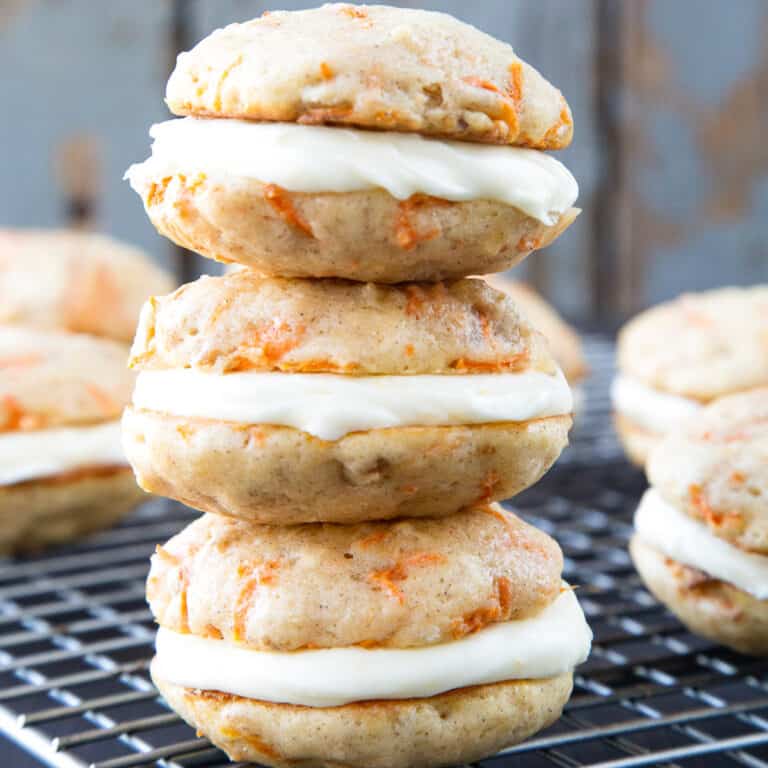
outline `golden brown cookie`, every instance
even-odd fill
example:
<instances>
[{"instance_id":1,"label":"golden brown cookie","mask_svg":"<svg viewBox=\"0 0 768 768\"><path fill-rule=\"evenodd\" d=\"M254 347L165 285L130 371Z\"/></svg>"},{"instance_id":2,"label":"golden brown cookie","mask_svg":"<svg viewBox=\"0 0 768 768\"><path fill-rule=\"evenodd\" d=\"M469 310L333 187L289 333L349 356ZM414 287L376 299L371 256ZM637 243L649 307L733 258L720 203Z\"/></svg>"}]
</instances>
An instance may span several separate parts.
<instances>
[{"instance_id":1,"label":"golden brown cookie","mask_svg":"<svg viewBox=\"0 0 768 768\"><path fill-rule=\"evenodd\" d=\"M258 19L220 29L180 56L167 86L166 101L175 114L323 124L336 124L428 134L468 140L555 149L569 145L573 128L570 109L558 90L515 54L511 47L446 14L393 7L333 4L305 11L268 13Z\"/></svg>"},{"instance_id":2,"label":"golden brown cookie","mask_svg":"<svg viewBox=\"0 0 768 768\"><path fill-rule=\"evenodd\" d=\"M292 651L301 649L358 645L401 648L453 641L489 624L533 617L560 594L563 559L556 541L495 504L476 507L445 519L417 519L348 525L261 526L216 515L204 515L156 551L147 585L147 598L158 623L174 631L222 639L259 650Z\"/></svg>"},{"instance_id":3,"label":"golden brown cookie","mask_svg":"<svg viewBox=\"0 0 768 768\"><path fill-rule=\"evenodd\" d=\"M129 342L133 336L141 305L150 295L171 290L173 282L169 275L151 263L147 255L137 248L97 234L59 230L8 230L0 230L0 323L13 323L45 329L61 329L92 334Z\"/></svg>"},{"instance_id":4,"label":"golden brown cookie","mask_svg":"<svg viewBox=\"0 0 768 768\"><path fill-rule=\"evenodd\" d=\"M264 279L245 269L222 277L203 277L163 297L152 297L144 307L131 352L131 365L138 370L190 367L220 373L240 371L270 371L366 375L393 374L457 374L522 370L530 367L550 373L555 367L543 337L519 315L511 299L475 279L434 284L380 285L337 280Z\"/></svg>"},{"instance_id":5,"label":"golden brown cookie","mask_svg":"<svg viewBox=\"0 0 768 768\"><path fill-rule=\"evenodd\" d=\"M30 553L45 547L63 543L111 526L121 519L145 498L128 466L94 466L51 477L0 486L0 553Z\"/></svg>"},{"instance_id":6,"label":"golden brown cookie","mask_svg":"<svg viewBox=\"0 0 768 768\"><path fill-rule=\"evenodd\" d=\"M386 190L372 187L347 191L302 192L255 178L200 167L199 159L170 167L149 161L130 170L131 184L142 199L148 216L159 232L181 246L223 263L240 263L263 274L291 277L335 277L383 283L396 283L409 280L443 280L508 269L523 260L528 254L553 242L573 221L580 211L571 205L575 197L545 220L504 201L485 198L454 200L419 191L401 200Z\"/></svg>"},{"instance_id":7,"label":"golden brown cookie","mask_svg":"<svg viewBox=\"0 0 768 768\"><path fill-rule=\"evenodd\" d=\"M0 433L16 430L34 430L63 425L87 424L118 419L125 403L129 401L135 377L126 367L128 348L122 344L81 334L0 325Z\"/></svg>"},{"instance_id":8,"label":"golden brown cookie","mask_svg":"<svg viewBox=\"0 0 768 768\"><path fill-rule=\"evenodd\" d=\"M341 765L374 768L423 768L471 763L527 738L557 720L571 693L573 676L568 673L552 678L531 680L518 680L458 689L423 699L363 702L324 708L279 704L210 691L202 691L173 684L159 676L153 669L153 680L167 702L189 724L226 752L232 760L254 762L279 768L297 768L310 764L319 768L336 768Z\"/></svg>"}]
</instances>

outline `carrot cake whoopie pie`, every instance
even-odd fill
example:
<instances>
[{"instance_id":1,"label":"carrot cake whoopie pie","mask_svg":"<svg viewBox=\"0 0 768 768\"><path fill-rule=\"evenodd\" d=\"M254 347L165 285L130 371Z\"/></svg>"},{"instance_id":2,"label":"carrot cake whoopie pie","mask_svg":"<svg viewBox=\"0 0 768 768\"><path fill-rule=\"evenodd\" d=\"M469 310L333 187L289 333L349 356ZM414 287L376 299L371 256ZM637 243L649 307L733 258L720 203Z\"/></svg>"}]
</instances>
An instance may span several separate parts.
<instances>
[{"instance_id":1,"label":"carrot cake whoopie pie","mask_svg":"<svg viewBox=\"0 0 768 768\"><path fill-rule=\"evenodd\" d=\"M130 360L139 373L132 403L123 419L125 449L142 487L205 511L242 517L259 523L340 522L452 513L469 504L507 498L536 482L563 451L571 423L572 400L568 384L550 355L543 337L518 316L510 300L479 280L391 286L328 280L261 278L246 270L222 277L205 277L145 305Z\"/></svg>"},{"instance_id":2,"label":"carrot cake whoopie pie","mask_svg":"<svg viewBox=\"0 0 768 768\"><path fill-rule=\"evenodd\" d=\"M185 117L154 126L152 156L126 173L156 228L176 243L219 261L242 263L265 274L292 277L334 277L390 283L417 280L439 280L504 270L554 239L575 219L578 185L564 166L544 151L569 145L573 127L570 110L561 93L503 43L445 14L412 9L336 4L306 11L276 12L216 31L179 58L168 84L166 101L172 112Z\"/></svg>"},{"instance_id":3,"label":"carrot cake whoopie pie","mask_svg":"<svg viewBox=\"0 0 768 768\"><path fill-rule=\"evenodd\" d=\"M672 431L652 450L647 469L651 487L646 493L637 512L631 550L636 565L648 588L695 632L746 653L768 656L768 482L765 469L768 464L768 387L727 396L702 409L682 427Z\"/></svg>"},{"instance_id":4,"label":"carrot cake whoopie pie","mask_svg":"<svg viewBox=\"0 0 768 768\"><path fill-rule=\"evenodd\" d=\"M60 329L110 338L129 343L133 337L140 308L148 296L169 291L175 286L169 275L153 264L140 249L98 234L63 230L44 230L0 229L0 323L21 325L45 329Z\"/></svg>"},{"instance_id":5,"label":"carrot cake whoopie pie","mask_svg":"<svg viewBox=\"0 0 768 768\"><path fill-rule=\"evenodd\" d=\"M644 465L650 452L668 430L675 428L708 403L724 395L768 385L768 357L765 352L768 335L768 284L745 288L723 288L696 294L684 294L675 300L652 307L631 320L620 332L618 344L618 374L613 384L612 395L616 426L628 456L635 464Z\"/></svg>"},{"instance_id":6,"label":"carrot cake whoopie pie","mask_svg":"<svg viewBox=\"0 0 768 768\"><path fill-rule=\"evenodd\" d=\"M109 525L126 514L144 496L136 484L121 447L119 418L124 404L129 400L135 376L126 369L127 348L113 341L59 331L46 331L0 325L0 552L25 551L60 542Z\"/></svg>"},{"instance_id":7,"label":"carrot cake whoopie pie","mask_svg":"<svg viewBox=\"0 0 768 768\"><path fill-rule=\"evenodd\" d=\"M496 505L485 505L446 518L340 525L263 526L216 515L204 515L159 549L154 558L147 586L148 601L160 627L151 677L171 706L233 759L275 766L369 766L379 768L452 765L477 760L523 739L556 720L571 693L573 668L586 658L592 637L572 590L561 581L562 555L555 541Z\"/></svg>"}]
</instances>

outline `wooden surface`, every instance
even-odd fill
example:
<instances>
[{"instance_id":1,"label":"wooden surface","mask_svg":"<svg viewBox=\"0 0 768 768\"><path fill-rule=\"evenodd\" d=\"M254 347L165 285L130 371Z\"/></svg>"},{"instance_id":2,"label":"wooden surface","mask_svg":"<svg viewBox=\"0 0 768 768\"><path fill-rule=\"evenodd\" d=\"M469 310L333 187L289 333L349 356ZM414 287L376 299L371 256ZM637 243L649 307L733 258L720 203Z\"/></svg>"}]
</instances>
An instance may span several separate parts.
<instances>
[{"instance_id":1,"label":"wooden surface","mask_svg":"<svg viewBox=\"0 0 768 768\"><path fill-rule=\"evenodd\" d=\"M491 0L475 3L436 0L395 4L445 10L513 44L516 50L562 89L573 108L577 128L573 146L559 155L580 181L582 216L556 245L531 257L516 273L534 282L569 315L589 319L622 317L644 306L688 290L768 280L768 92L768 3L760 0ZM273 4L248 0L46 0L0 0L0 100L5 120L0 121L0 224L23 226L89 225L146 247L160 262L177 268L186 280L212 265L202 259L185 257L154 233L137 198L121 177L127 165L148 155L148 125L168 116L161 97L177 49L188 47L217 26L259 15L266 7L299 8L317 3L288 0Z\"/></svg>"}]
</instances>

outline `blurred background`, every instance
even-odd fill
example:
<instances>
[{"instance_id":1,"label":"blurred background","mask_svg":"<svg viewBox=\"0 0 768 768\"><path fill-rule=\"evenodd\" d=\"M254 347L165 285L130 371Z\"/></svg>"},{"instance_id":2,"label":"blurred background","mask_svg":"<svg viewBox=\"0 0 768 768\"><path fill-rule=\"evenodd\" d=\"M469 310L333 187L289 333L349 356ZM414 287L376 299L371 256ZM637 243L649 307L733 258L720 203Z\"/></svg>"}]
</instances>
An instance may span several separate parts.
<instances>
[{"instance_id":1,"label":"blurred background","mask_svg":"<svg viewBox=\"0 0 768 768\"><path fill-rule=\"evenodd\" d=\"M569 317L583 322L614 321L643 307L685 291L768 280L768 54L768 4L763 0L487 0L476 2L418 0L391 4L445 10L508 42L561 89L573 108L576 130L573 146L559 155L581 183L581 218L555 246L533 256L514 273L531 281ZM3 106L0 128L0 226L76 226L96 229L140 245L185 280L215 268L191 254L185 254L157 235L122 175L128 165L149 155L148 125L169 117L163 102L164 86L178 51L189 48L216 27L257 16L267 8L294 9L316 5L318 1L188 0L0 0L0 102Z\"/></svg>"}]
</instances>

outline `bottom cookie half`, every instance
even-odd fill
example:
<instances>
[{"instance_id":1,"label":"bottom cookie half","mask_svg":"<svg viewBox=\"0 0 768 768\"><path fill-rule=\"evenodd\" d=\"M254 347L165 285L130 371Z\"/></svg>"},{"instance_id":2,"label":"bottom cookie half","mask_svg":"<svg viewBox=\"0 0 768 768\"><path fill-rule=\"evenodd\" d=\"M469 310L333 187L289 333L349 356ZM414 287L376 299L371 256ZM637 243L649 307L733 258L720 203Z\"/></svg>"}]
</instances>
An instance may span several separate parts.
<instances>
[{"instance_id":1,"label":"bottom cookie half","mask_svg":"<svg viewBox=\"0 0 768 768\"><path fill-rule=\"evenodd\" d=\"M80 470L60 476L34 480L0 487L0 553L32 552L47 546L61 543L110 526L123 517L146 497L137 484L129 467L100 467Z\"/></svg>"},{"instance_id":2,"label":"bottom cookie half","mask_svg":"<svg viewBox=\"0 0 768 768\"><path fill-rule=\"evenodd\" d=\"M365 701L336 707L309 707L255 700L218 692L196 690L169 683L153 675L154 682L168 702L186 721L237 761L253 761L275 767L332 768L359 766L369 768L421 768L473 762L523 740L556 720L572 692L572 675L568 673L549 679L521 680L469 687L422 699Z\"/></svg>"},{"instance_id":3,"label":"bottom cookie half","mask_svg":"<svg viewBox=\"0 0 768 768\"><path fill-rule=\"evenodd\" d=\"M647 587L659 601L666 605L692 632L747 654L768 656L768 601L760 600L730 584L668 558L645 543L636 535L630 543L630 552L636 567Z\"/></svg>"}]
</instances>

